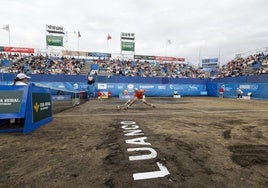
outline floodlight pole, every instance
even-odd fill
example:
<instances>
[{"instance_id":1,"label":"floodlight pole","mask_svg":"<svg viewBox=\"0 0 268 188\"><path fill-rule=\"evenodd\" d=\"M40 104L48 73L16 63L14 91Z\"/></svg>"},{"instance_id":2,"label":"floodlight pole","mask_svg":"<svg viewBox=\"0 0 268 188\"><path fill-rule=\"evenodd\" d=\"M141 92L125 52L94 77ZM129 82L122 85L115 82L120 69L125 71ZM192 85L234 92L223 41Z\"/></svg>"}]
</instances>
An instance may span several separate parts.
<instances>
[{"instance_id":1,"label":"floodlight pole","mask_svg":"<svg viewBox=\"0 0 268 188\"><path fill-rule=\"evenodd\" d=\"M78 61L79 59L79 38L81 37L78 36L77 49L78 49L77 54L78 52Z\"/></svg>"},{"instance_id":2,"label":"floodlight pole","mask_svg":"<svg viewBox=\"0 0 268 188\"><path fill-rule=\"evenodd\" d=\"M8 31L9 35L9 46L11 46L10 37L10 30Z\"/></svg>"}]
</instances>

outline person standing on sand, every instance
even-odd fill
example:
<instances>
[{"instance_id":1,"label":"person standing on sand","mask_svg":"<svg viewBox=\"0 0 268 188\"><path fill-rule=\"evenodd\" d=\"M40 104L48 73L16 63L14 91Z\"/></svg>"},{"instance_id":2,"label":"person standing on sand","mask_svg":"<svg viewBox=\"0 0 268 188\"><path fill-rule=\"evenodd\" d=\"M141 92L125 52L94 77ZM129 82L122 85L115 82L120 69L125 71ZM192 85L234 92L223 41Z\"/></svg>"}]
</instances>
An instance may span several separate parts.
<instances>
[{"instance_id":1,"label":"person standing on sand","mask_svg":"<svg viewBox=\"0 0 268 188\"><path fill-rule=\"evenodd\" d=\"M236 89L237 95L237 99L242 98L243 92L243 91L239 88Z\"/></svg>"},{"instance_id":2,"label":"person standing on sand","mask_svg":"<svg viewBox=\"0 0 268 188\"><path fill-rule=\"evenodd\" d=\"M223 98L224 96L224 90L222 86L219 88L219 98Z\"/></svg>"}]
</instances>

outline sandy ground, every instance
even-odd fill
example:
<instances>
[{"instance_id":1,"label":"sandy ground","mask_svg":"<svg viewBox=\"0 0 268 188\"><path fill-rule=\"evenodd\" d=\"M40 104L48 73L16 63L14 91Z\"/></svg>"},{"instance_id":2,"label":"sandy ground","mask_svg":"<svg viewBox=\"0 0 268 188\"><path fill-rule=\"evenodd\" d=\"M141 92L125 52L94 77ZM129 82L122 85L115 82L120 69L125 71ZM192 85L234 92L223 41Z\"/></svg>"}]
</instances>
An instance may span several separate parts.
<instances>
[{"instance_id":1,"label":"sandy ground","mask_svg":"<svg viewBox=\"0 0 268 188\"><path fill-rule=\"evenodd\" d=\"M93 187L135 187L139 188L146 187L186 187L193 188L223 187L264 188L268 187L268 101L262 101L227 99L200 97L185 97L181 98L148 98L158 108L152 108L141 103L137 103L127 110L119 110L115 107L123 102L115 98L100 101L94 100L76 107L54 114L53 121L26 135L18 133L1 134L0 151L0 187L16 187L20 188L27 187L62 187L66 188Z\"/></svg>"}]
</instances>

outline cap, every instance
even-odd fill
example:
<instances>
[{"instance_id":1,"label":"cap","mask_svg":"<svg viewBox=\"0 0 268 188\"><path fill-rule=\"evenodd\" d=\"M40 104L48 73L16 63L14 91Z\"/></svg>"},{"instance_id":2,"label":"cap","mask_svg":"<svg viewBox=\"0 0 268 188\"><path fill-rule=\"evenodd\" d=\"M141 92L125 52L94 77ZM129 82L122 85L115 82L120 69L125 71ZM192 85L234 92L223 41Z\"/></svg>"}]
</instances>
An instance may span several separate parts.
<instances>
[{"instance_id":1,"label":"cap","mask_svg":"<svg viewBox=\"0 0 268 188\"><path fill-rule=\"evenodd\" d=\"M25 78L29 79L32 78L23 73L19 73L16 77L20 79L25 79Z\"/></svg>"},{"instance_id":2,"label":"cap","mask_svg":"<svg viewBox=\"0 0 268 188\"><path fill-rule=\"evenodd\" d=\"M134 91L137 91L138 89L139 88L134 88Z\"/></svg>"}]
</instances>

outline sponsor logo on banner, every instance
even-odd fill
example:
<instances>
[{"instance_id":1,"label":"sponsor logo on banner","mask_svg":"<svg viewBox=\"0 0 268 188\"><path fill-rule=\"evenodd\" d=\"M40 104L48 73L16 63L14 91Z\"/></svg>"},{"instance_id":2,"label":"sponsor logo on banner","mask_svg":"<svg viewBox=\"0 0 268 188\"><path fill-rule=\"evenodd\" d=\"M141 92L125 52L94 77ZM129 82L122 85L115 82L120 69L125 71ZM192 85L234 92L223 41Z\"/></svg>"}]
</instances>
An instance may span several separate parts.
<instances>
[{"instance_id":1,"label":"sponsor logo on banner","mask_svg":"<svg viewBox=\"0 0 268 188\"><path fill-rule=\"evenodd\" d=\"M120 86L119 84L118 89L123 89L125 87L121 85Z\"/></svg>"},{"instance_id":2,"label":"sponsor logo on banner","mask_svg":"<svg viewBox=\"0 0 268 188\"><path fill-rule=\"evenodd\" d=\"M10 52L25 53L34 53L34 49L33 48L29 48L17 47L4 47L4 52Z\"/></svg>"},{"instance_id":3,"label":"sponsor logo on banner","mask_svg":"<svg viewBox=\"0 0 268 188\"><path fill-rule=\"evenodd\" d=\"M166 86L165 85L162 85L158 86L158 89L163 90L167 89L166 88Z\"/></svg>"},{"instance_id":4,"label":"sponsor logo on banner","mask_svg":"<svg viewBox=\"0 0 268 188\"><path fill-rule=\"evenodd\" d=\"M98 83L97 87L99 88L97 89L105 89L103 90L107 89L107 84L103 83Z\"/></svg>"},{"instance_id":5,"label":"sponsor logo on banner","mask_svg":"<svg viewBox=\"0 0 268 188\"><path fill-rule=\"evenodd\" d=\"M258 85L257 84L253 84L252 86L251 84L251 90L257 90L258 89Z\"/></svg>"},{"instance_id":6,"label":"sponsor logo on banner","mask_svg":"<svg viewBox=\"0 0 268 188\"><path fill-rule=\"evenodd\" d=\"M52 105L50 93L32 93L32 98L33 116L33 122L37 122L41 120L52 116Z\"/></svg>"},{"instance_id":7,"label":"sponsor logo on banner","mask_svg":"<svg viewBox=\"0 0 268 188\"><path fill-rule=\"evenodd\" d=\"M142 89L154 89L154 86L153 85L149 85L145 86L147 85L143 85L139 87Z\"/></svg>"},{"instance_id":8,"label":"sponsor logo on banner","mask_svg":"<svg viewBox=\"0 0 268 188\"><path fill-rule=\"evenodd\" d=\"M130 84L126 87L131 90L134 89L134 85L132 84Z\"/></svg>"},{"instance_id":9,"label":"sponsor logo on banner","mask_svg":"<svg viewBox=\"0 0 268 188\"><path fill-rule=\"evenodd\" d=\"M47 46L63 46L63 37L61 36L47 35L46 38Z\"/></svg>"},{"instance_id":10,"label":"sponsor logo on banner","mask_svg":"<svg viewBox=\"0 0 268 188\"><path fill-rule=\"evenodd\" d=\"M134 53L135 49L135 43L133 42L128 42L122 41L121 44L121 50L124 51L133 51Z\"/></svg>"},{"instance_id":11,"label":"sponsor logo on banner","mask_svg":"<svg viewBox=\"0 0 268 188\"><path fill-rule=\"evenodd\" d=\"M240 87L238 88L243 89L250 89L250 85L240 85Z\"/></svg>"},{"instance_id":12,"label":"sponsor logo on banner","mask_svg":"<svg viewBox=\"0 0 268 188\"><path fill-rule=\"evenodd\" d=\"M252 90L256 91L258 89L258 85L256 84L248 84L246 85L240 85L239 88L245 90Z\"/></svg>"},{"instance_id":13,"label":"sponsor logo on banner","mask_svg":"<svg viewBox=\"0 0 268 188\"><path fill-rule=\"evenodd\" d=\"M226 86L225 84L224 89L226 91L230 91L234 89L230 86Z\"/></svg>"},{"instance_id":14,"label":"sponsor logo on banner","mask_svg":"<svg viewBox=\"0 0 268 188\"><path fill-rule=\"evenodd\" d=\"M188 87L193 90L198 90L197 86L191 85Z\"/></svg>"},{"instance_id":15,"label":"sponsor logo on banner","mask_svg":"<svg viewBox=\"0 0 268 188\"><path fill-rule=\"evenodd\" d=\"M152 85L143 85L141 86L140 87L140 88L145 89L153 89L155 87Z\"/></svg>"},{"instance_id":16,"label":"sponsor logo on banner","mask_svg":"<svg viewBox=\"0 0 268 188\"><path fill-rule=\"evenodd\" d=\"M18 113L20 110L21 104L23 93L23 91L1 91L0 94L0 114L9 113Z\"/></svg>"}]
</instances>

